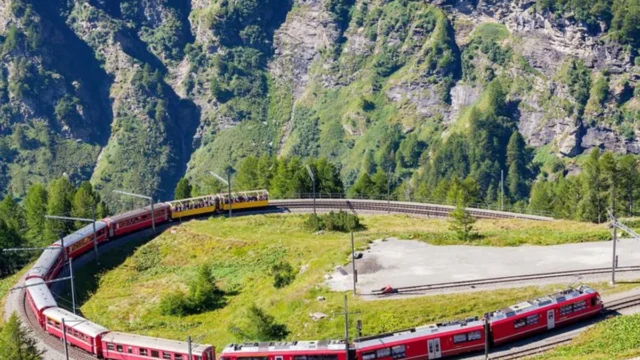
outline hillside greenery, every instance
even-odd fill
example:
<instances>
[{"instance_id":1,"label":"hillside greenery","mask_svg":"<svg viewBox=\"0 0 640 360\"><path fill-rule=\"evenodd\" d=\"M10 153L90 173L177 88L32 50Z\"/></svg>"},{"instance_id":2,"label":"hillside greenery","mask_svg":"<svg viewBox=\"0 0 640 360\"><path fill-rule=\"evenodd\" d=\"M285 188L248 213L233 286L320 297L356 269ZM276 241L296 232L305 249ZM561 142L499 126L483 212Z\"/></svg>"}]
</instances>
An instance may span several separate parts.
<instances>
[{"instance_id":1,"label":"hillside greenery","mask_svg":"<svg viewBox=\"0 0 640 360\"><path fill-rule=\"evenodd\" d=\"M77 289L84 316L111 329L179 339L186 333L204 335L204 341L220 347L232 342L260 339L323 339L340 338L344 331L341 317L313 321L306 314L316 312L329 314L343 308L343 294L332 292L322 284L324 275L333 271L336 265L343 265L352 250L348 234L328 231L321 234L310 234L304 223L306 217L301 215L261 215L241 218L214 218L204 221L190 221L175 228L175 232L166 232L135 251L133 246L105 257L109 263L78 275ZM557 285L485 292L392 300L367 301L349 296L350 309L361 312L364 336L438 321L475 315L554 291ZM486 237L477 243L504 245L523 243L549 244L604 239L608 232L600 226L560 221L552 223L546 232L533 237L529 235L544 228L537 223L518 220L479 220L476 229ZM395 236L406 239L422 236L430 242L458 243L453 233L447 241L446 220L418 220L404 216L364 216L360 219L366 229L355 234L356 248L362 252L371 240ZM199 278L204 266L215 278L215 285L226 294L224 305L214 310L179 316L162 314L161 298L177 291L189 292L190 285ZM283 263L289 263L295 275L285 287L274 286L274 273L291 273ZM594 285L606 295L613 289L604 283ZM618 285L614 291L621 291L635 285ZM356 316L349 325L355 329ZM324 296L326 301L317 301L317 296ZM142 262L149 266L138 267Z\"/></svg>"}]
</instances>

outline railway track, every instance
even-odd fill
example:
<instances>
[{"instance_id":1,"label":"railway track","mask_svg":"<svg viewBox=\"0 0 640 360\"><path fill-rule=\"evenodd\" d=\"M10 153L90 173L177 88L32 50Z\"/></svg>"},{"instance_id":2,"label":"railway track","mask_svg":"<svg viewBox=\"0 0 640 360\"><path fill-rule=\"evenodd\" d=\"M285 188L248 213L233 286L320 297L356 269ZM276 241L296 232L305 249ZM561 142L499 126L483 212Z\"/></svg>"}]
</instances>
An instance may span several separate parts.
<instances>
[{"instance_id":1,"label":"railway track","mask_svg":"<svg viewBox=\"0 0 640 360\"><path fill-rule=\"evenodd\" d=\"M456 208L452 206L422 203L417 203L377 200L330 199L316 199L315 205L318 210L340 210L351 211L357 213L358 211L403 214L408 214L439 218L446 217ZM541 216L472 208L466 210L473 216L477 218L488 219L524 219L542 221L549 221L553 218ZM298 199L296 200L270 200L270 205L279 208L283 208L308 211L313 209L314 203L313 199Z\"/></svg>"},{"instance_id":2,"label":"railway track","mask_svg":"<svg viewBox=\"0 0 640 360\"><path fill-rule=\"evenodd\" d=\"M589 269L544 273L525 275L508 276L476 280L472 280L432 284L401 287L395 288L399 294L407 294L414 295L423 294L432 291L445 289L473 287L494 284L556 278L564 277L609 274L612 268L595 268ZM616 268L616 272L629 272L640 271L640 266L625 266ZM382 294L380 290L372 292L366 295L383 297L392 295Z\"/></svg>"}]
</instances>

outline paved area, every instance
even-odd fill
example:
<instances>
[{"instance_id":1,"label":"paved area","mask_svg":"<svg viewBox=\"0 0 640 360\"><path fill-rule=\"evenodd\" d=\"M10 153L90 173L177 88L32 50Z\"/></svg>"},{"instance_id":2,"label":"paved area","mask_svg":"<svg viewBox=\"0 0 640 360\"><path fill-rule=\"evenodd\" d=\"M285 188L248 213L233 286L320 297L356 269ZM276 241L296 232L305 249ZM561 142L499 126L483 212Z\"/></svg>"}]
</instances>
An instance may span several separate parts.
<instances>
[{"instance_id":1,"label":"paved area","mask_svg":"<svg viewBox=\"0 0 640 360\"><path fill-rule=\"evenodd\" d=\"M400 287L518 275L560 271L611 267L612 258L612 241L549 246L491 247L469 246L437 246L413 240L391 239L375 241L364 254L363 258L356 261L359 292L364 294L387 285ZM640 265L640 241L625 239L618 242L619 266ZM348 290L352 288L351 263L335 271L327 282L332 289L338 291ZM620 273L618 279L625 280L639 277L639 273ZM602 275L583 280L607 280L611 275ZM540 283L559 283L558 279L542 280Z\"/></svg>"}]
</instances>

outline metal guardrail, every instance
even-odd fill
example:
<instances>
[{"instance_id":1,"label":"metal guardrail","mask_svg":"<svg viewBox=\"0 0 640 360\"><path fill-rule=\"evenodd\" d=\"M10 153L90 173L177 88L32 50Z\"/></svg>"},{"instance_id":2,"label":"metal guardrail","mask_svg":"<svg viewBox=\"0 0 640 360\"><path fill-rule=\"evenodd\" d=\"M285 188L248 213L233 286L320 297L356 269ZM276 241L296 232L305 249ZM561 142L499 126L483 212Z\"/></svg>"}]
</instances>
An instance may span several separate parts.
<instances>
[{"instance_id":1,"label":"metal guardrail","mask_svg":"<svg viewBox=\"0 0 640 360\"><path fill-rule=\"evenodd\" d=\"M427 204L449 206L455 206L455 204L451 204L442 199L438 199L419 197L412 197L401 199L392 194L389 198L386 194L366 196L354 196L343 193L316 193L315 195L316 199L341 199L364 200L391 201L400 201ZM548 217L554 218L554 214L550 212L540 211L533 211L529 209L511 206L505 206L501 208L495 205L483 203L472 203L465 206L467 208L483 210L507 212L529 215ZM288 194L284 199L312 199L314 194L312 193L297 193L293 194Z\"/></svg>"}]
</instances>

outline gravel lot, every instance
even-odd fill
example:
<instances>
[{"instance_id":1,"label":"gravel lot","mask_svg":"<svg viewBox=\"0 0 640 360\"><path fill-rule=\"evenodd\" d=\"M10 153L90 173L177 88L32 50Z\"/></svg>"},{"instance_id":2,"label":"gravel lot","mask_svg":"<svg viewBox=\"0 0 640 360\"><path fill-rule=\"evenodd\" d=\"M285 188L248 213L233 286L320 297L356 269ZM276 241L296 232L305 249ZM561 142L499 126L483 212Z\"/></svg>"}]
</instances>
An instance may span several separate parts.
<instances>
[{"instance_id":1,"label":"gravel lot","mask_svg":"<svg viewBox=\"0 0 640 360\"><path fill-rule=\"evenodd\" d=\"M391 239L375 241L360 260L355 260L358 273L358 290L362 295L388 285L400 287L518 275L560 271L610 267L612 259L612 245L611 241L548 246L492 247L468 246L437 246L418 241ZM623 239L618 244L619 266L640 265L640 241ZM351 263L335 271L327 282L331 289L338 291L350 290L352 286ZM640 277L639 273L621 273L616 277L621 280ZM537 280L532 284L555 283L563 283L565 279L554 279ZM609 280L611 275L599 275L582 278L582 280ZM502 285L493 285L493 288L522 286L521 282ZM489 287L481 287L485 291Z\"/></svg>"}]
</instances>

